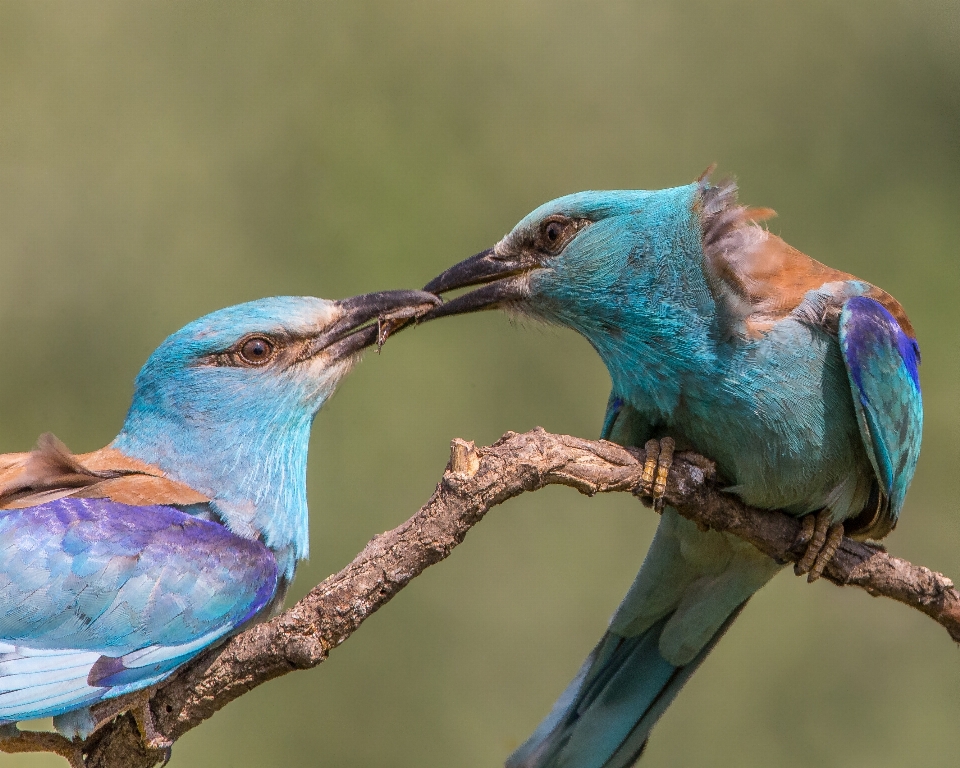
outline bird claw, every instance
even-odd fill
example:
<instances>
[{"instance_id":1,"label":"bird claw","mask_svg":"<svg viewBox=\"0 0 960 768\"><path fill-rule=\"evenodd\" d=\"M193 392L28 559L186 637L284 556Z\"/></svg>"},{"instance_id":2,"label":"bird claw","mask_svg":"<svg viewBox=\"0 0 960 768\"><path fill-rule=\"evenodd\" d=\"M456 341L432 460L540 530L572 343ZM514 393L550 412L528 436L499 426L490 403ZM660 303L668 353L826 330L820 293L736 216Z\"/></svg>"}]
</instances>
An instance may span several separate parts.
<instances>
[{"instance_id":1,"label":"bird claw","mask_svg":"<svg viewBox=\"0 0 960 768\"><path fill-rule=\"evenodd\" d=\"M169 762L172 751L173 741L168 738L157 729L150 705L150 696L153 689L149 689L137 705L130 710L135 720L144 743L150 748L164 752L163 766Z\"/></svg>"},{"instance_id":2,"label":"bird claw","mask_svg":"<svg viewBox=\"0 0 960 768\"><path fill-rule=\"evenodd\" d=\"M655 439L648 440L645 446L646 459L642 471L638 491L638 495L651 497L653 507L658 513L662 513L668 475L673 462L673 456L676 442L671 437L665 437L659 440Z\"/></svg>"},{"instance_id":3,"label":"bird claw","mask_svg":"<svg viewBox=\"0 0 960 768\"><path fill-rule=\"evenodd\" d=\"M806 515L802 520L802 527L799 542L800 546L806 544L806 551L799 561L795 563L794 569L796 576L807 574L807 582L811 583L819 579L827 565L831 562L844 536L843 522L834 524L831 521L831 510L823 509L815 514Z\"/></svg>"}]
</instances>

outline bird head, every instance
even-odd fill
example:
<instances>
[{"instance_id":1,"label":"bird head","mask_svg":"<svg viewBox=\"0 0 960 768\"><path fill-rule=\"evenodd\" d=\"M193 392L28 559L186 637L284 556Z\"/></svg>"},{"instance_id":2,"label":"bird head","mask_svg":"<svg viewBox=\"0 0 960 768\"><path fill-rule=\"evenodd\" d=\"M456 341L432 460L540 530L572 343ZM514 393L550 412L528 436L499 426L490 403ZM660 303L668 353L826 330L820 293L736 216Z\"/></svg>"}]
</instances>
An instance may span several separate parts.
<instances>
[{"instance_id":1,"label":"bird head","mask_svg":"<svg viewBox=\"0 0 960 768\"><path fill-rule=\"evenodd\" d=\"M187 484L212 499L217 513L235 533L262 540L275 549L293 546L297 559L306 555L306 461L311 421L365 348L378 341L379 320L414 317L439 303L435 296L419 291L388 291L332 301L309 297L273 297L229 307L196 320L167 338L150 357L136 379L134 397L122 430L111 446L134 458L157 466L172 478Z\"/></svg>"},{"instance_id":2,"label":"bird head","mask_svg":"<svg viewBox=\"0 0 960 768\"><path fill-rule=\"evenodd\" d=\"M424 287L437 295L468 286L483 286L446 302L426 315L426 320L498 307L571 328L585 336L602 356L614 380L623 379L623 388L633 388L638 377L655 369L665 376L675 373L697 328L709 322L715 305L704 277L701 220L702 182L660 191L607 191L575 193L544 204L522 219L497 245L447 269ZM643 388L655 389L653 380L641 382ZM638 369L638 360L650 363Z\"/></svg>"},{"instance_id":3,"label":"bird head","mask_svg":"<svg viewBox=\"0 0 960 768\"><path fill-rule=\"evenodd\" d=\"M238 420L246 423L272 419L283 413L285 419L312 418L359 357L359 353L377 340L377 324L369 321L423 312L439 303L435 297L420 291L388 291L333 301L310 297L271 297L226 308L197 319L170 336L156 349L138 375L129 419L148 413L188 424L201 424L208 418L217 430Z\"/></svg>"}]
</instances>

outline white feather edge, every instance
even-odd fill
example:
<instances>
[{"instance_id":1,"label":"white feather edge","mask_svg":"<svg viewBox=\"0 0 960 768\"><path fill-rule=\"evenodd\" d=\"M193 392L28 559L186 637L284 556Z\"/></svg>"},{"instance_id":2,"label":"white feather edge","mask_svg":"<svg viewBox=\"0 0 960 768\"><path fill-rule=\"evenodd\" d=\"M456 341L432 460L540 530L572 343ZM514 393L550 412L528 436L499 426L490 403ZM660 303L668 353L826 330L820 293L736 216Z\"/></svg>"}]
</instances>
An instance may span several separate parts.
<instances>
[{"instance_id":1,"label":"white feather edge","mask_svg":"<svg viewBox=\"0 0 960 768\"><path fill-rule=\"evenodd\" d=\"M127 684L108 688L88 685L87 681L91 668L103 654L95 651L71 649L38 649L0 641L0 721L13 721L66 712L105 697L112 697L148 686L166 677L169 671ZM190 655L214 642L229 632L232 627L221 627L190 642L171 646L155 645L146 647L118 657L125 668L136 669Z\"/></svg>"}]
</instances>

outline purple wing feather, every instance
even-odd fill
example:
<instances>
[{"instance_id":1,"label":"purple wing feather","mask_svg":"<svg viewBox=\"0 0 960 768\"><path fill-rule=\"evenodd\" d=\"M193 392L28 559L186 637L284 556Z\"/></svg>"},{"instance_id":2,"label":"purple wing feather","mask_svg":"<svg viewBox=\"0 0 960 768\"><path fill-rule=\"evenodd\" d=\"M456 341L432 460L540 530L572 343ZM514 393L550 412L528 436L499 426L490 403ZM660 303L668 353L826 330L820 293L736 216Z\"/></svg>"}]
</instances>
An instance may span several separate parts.
<instances>
[{"instance_id":1,"label":"purple wing feather","mask_svg":"<svg viewBox=\"0 0 960 768\"><path fill-rule=\"evenodd\" d=\"M157 682L192 656L253 618L269 604L278 589L278 570L273 554L261 543L236 536L222 526L165 506L130 506L102 499L63 498L37 506L0 512L0 722L56 714Z\"/></svg>"},{"instance_id":2,"label":"purple wing feather","mask_svg":"<svg viewBox=\"0 0 960 768\"><path fill-rule=\"evenodd\" d=\"M920 358L917 342L906 333L896 318L880 302L865 296L853 296L844 304L839 321L839 339L848 374L862 438L881 489L887 501L886 512L876 535L881 535L892 529L895 524L914 473L920 451L923 415L918 369Z\"/></svg>"}]
</instances>

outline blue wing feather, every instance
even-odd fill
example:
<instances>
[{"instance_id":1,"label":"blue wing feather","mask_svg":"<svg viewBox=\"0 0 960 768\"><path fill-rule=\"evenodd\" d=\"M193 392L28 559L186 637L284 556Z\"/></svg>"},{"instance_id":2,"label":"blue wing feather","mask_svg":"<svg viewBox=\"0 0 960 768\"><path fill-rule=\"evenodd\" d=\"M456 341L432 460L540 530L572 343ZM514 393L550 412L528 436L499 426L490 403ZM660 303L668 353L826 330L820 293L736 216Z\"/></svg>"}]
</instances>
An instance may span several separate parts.
<instances>
[{"instance_id":1,"label":"blue wing feather","mask_svg":"<svg viewBox=\"0 0 960 768\"><path fill-rule=\"evenodd\" d=\"M625 400L611 391L608 402L601 431L601 439L609 440L616 422L625 404Z\"/></svg>"},{"instance_id":2,"label":"blue wing feather","mask_svg":"<svg viewBox=\"0 0 960 768\"><path fill-rule=\"evenodd\" d=\"M894 317L878 302L865 296L855 296L846 301L841 312L839 324L839 341L848 373L861 435L882 492L888 499L885 526L887 531L895 525L907 490L914 473L920 450L923 413L918 370L920 358L917 342L905 333Z\"/></svg>"},{"instance_id":3,"label":"blue wing feather","mask_svg":"<svg viewBox=\"0 0 960 768\"><path fill-rule=\"evenodd\" d=\"M154 683L204 648L248 621L270 603L278 586L278 569L273 555L263 544L236 536L221 525L197 518L168 506L129 506L104 499L63 498L33 507L0 512L0 710L0 722L57 714Z\"/></svg>"}]
</instances>

